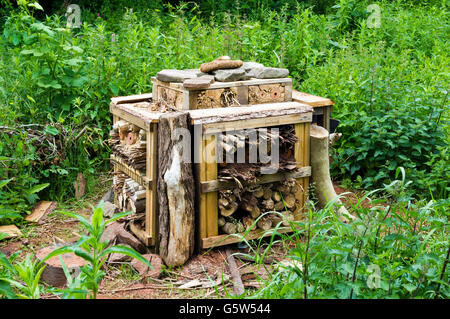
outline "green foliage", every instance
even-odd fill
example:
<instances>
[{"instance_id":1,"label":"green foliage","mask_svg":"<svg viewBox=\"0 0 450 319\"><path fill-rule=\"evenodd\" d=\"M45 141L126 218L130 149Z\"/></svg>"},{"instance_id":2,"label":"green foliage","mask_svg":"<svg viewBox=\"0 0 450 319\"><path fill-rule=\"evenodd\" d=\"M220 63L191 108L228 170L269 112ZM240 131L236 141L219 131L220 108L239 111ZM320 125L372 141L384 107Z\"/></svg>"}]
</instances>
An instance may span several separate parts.
<instances>
[{"instance_id":1,"label":"green foliage","mask_svg":"<svg viewBox=\"0 0 450 319\"><path fill-rule=\"evenodd\" d=\"M23 261L19 262L13 262L17 257L20 252L17 252L8 258L0 251L0 266L5 269L0 268L0 296L4 296L9 299L14 299L18 298L23 299L40 299L40 296L42 288L39 284L40 278L45 266L39 266L38 261L33 259L31 255L27 255Z\"/></svg>"},{"instance_id":2,"label":"green foliage","mask_svg":"<svg viewBox=\"0 0 450 319\"><path fill-rule=\"evenodd\" d=\"M310 211L309 218L303 222L294 222L292 235L283 235L281 242L287 246L296 245L289 254L290 264L280 265L277 271L267 280L260 279L263 287L250 296L257 298L336 298L342 299L415 298L449 298L450 294L448 275L448 268L444 271L444 265L448 262L450 245L448 238L448 217L449 201L412 202L405 194L410 183L403 179L395 181L383 189L372 192L357 201L352 210L359 218L350 224L342 223L335 215L331 206L317 212ZM389 200L381 199L371 202L372 208L365 208L361 203L381 191L396 195ZM271 250L271 242L265 251Z\"/></svg>"},{"instance_id":3,"label":"green foliage","mask_svg":"<svg viewBox=\"0 0 450 319\"><path fill-rule=\"evenodd\" d=\"M88 235L83 235L76 244L65 246L56 249L44 258L41 263L51 258L65 253L72 252L86 261L87 265L82 267L81 272L77 278L72 278L65 267L64 269L68 280L68 289L63 291L63 298L84 298L89 297L96 300L100 280L106 275L102 268L109 254L114 253L125 254L142 262L151 268L151 264L140 254L134 250L128 247L119 245L109 246L109 242L101 242L101 237L107 225L131 213L131 212L120 213L105 221L103 215L103 202L100 202L97 208L94 209L91 221L78 214L69 212L59 212L65 215L75 218L83 225L88 232Z\"/></svg>"},{"instance_id":4,"label":"green foliage","mask_svg":"<svg viewBox=\"0 0 450 319\"><path fill-rule=\"evenodd\" d=\"M3 296L7 298L26 298L39 299L43 289L40 283L40 277L45 267L44 262L53 257L58 256L60 260L67 279L67 287L64 289L48 288L47 291L61 296L65 299L84 299L88 297L94 299L97 297L98 287L101 280L105 275L103 268L109 254L114 253L124 254L140 261L152 269L152 265L139 253L133 249L125 246L117 245L111 246L109 242L102 242L101 238L107 225L131 213L127 212L116 214L110 219L104 221L103 210L104 210L103 204L102 200L93 211L92 217L90 221L81 215L76 213L68 212L59 212L63 214L77 219L84 228L88 231L88 235L83 235L76 243L59 247L50 253L40 261L34 260L30 254L27 254L23 262L14 262L20 251L7 258L4 254L0 252L0 297ZM80 274L74 278L69 272L60 255L67 253L73 253L85 260L87 264L81 268Z\"/></svg>"}]
</instances>

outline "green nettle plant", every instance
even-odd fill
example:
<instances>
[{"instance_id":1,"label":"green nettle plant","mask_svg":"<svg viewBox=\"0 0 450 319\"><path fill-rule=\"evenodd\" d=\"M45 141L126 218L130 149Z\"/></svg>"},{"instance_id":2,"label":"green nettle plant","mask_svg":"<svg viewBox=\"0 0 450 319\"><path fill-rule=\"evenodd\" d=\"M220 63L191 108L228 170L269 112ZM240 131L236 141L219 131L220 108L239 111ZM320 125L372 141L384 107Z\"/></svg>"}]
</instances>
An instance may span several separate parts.
<instances>
[{"instance_id":1,"label":"green nettle plant","mask_svg":"<svg viewBox=\"0 0 450 319\"><path fill-rule=\"evenodd\" d=\"M63 293L63 297L68 298L79 298L88 297L92 299L96 299L100 282L105 275L102 267L106 261L109 254L114 253L125 254L142 262L151 268L151 265L142 255L131 248L119 245L109 246L109 242L101 242L101 237L107 225L131 213L131 212L120 213L105 221L103 217L103 202L100 202L97 208L94 209L91 222L84 217L78 214L70 212L59 212L76 219L86 228L89 233L88 235L83 235L78 242L70 246L64 246L56 249L42 260L41 264L52 257L71 252L87 261L87 265L82 267L79 277L75 278L68 276L69 289L66 289ZM65 269L66 275L68 275L67 269Z\"/></svg>"},{"instance_id":2,"label":"green nettle plant","mask_svg":"<svg viewBox=\"0 0 450 319\"><path fill-rule=\"evenodd\" d=\"M272 273L268 280L260 279L262 288L250 294L250 298L325 298L356 299L393 298L450 298L449 278L447 265L449 260L450 245L448 234L448 201L412 202L412 198L406 195L406 189L411 184L405 181L404 170L398 169L402 172L403 178L388 185L383 189L372 191L360 199L353 205L352 210L357 216L357 220L349 224L342 223L336 216L331 207L310 213L306 221L291 223L293 233L289 235L281 234L282 238L279 242L287 246L291 243L295 245L287 257L292 261L287 265L279 265L278 270ZM390 193L392 197L387 199L370 200L370 196L377 193ZM361 204L368 199L371 203L372 208L367 208ZM273 243L272 239L264 252L270 250Z\"/></svg>"},{"instance_id":3,"label":"green nettle plant","mask_svg":"<svg viewBox=\"0 0 450 319\"><path fill-rule=\"evenodd\" d=\"M42 291L42 286L39 284L40 278L45 266L38 266L38 261L32 259L31 255L27 255L23 261L15 263L13 262L17 257L20 252L17 252L8 258L4 254L0 252L0 266L4 266L3 272L0 268L0 298L3 295L10 299L18 298L23 299L39 299Z\"/></svg>"},{"instance_id":4,"label":"green nettle plant","mask_svg":"<svg viewBox=\"0 0 450 319\"><path fill-rule=\"evenodd\" d=\"M120 213L105 221L103 217L103 202L100 202L97 208L94 209L91 221L78 214L70 212L59 212L76 219L87 229L89 235L83 235L78 242L71 245L59 247L49 254L41 261L32 260L31 255L27 255L24 261L14 264L13 261L20 252L15 253L8 259L5 255L0 252L0 296L4 295L8 298L31 298L38 299L43 288L39 283L40 277L45 267L44 262L52 257L59 256L65 273L67 278L67 287L64 289L49 288L48 291L67 299L86 299L84 298L96 299L100 282L105 275L103 268L109 254L114 253L118 253L127 255L140 261L152 268L151 264L139 253L133 249L128 247L118 245L110 246L108 242L101 242L101 237L107 225L131 213L131 212ZM60 255L67 253L73 253L86 261L87 265L83 266L79 275L75 278L71 276ZM17 289L21 292L17 295L12 287Z\"/></svg>"}]
</instances>

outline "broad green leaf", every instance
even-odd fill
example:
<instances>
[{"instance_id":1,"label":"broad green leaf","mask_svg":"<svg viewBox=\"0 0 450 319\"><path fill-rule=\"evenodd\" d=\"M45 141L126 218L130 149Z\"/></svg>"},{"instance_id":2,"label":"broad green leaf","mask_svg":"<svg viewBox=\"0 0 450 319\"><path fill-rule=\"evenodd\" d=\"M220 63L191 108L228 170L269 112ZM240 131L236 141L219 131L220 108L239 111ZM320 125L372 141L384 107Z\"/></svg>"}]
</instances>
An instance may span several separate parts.
<instances>
[{"instance_id":1,"label":"broad green leaf","mask_svg":"<svg viewBox=\"0 0 450 319\"><path fill-rule=\"evenodd\" d=\"M3 180L0 181L0 189L10 182L11 181L14 179L12 177L11 179Z\"/></svg>"},{"instance_id":2,"label":"broad green leaf","mask_svg":"<svg viewBox=\"0 0 450 319\"><path fill-rule=\"evenodd\" d=\"M5 267L9 270L13 272L15 272L15 270L13 266L11 264L7 257L0 251L0 264Z\"/></svg>"},{"instance_id":3,"label":"broad green leaf","mask_svg":"<svg viewBox=\"0 0 450 319\"><path fill-rule=\"evenodd\" d=\"M113 222L132 213L132 211L127 211L129 212L124 212L116 214L111 218L106 221L106 225L108 225Z\"/></svg>"},{"instance_id":4,"label":"broad green leaf","mask_svg":"<svg viewBox=\"0 0 450 319\"><path fill-rule=\"evenodd\" d=\"M63 254L73 252L73 247L69 246L63 246L56 249L43 258L37 265L37 266L41 266L44 262L53 257Z\"/></svg>"},{"instance_id":5,"label":"broad green leaf","mask_svg":"<svg viewBox=\"0 0 450 319\"><path fill-rule=\"evenodd\" d=\"M30 194L38 193L40 191L44 189L50 185L49 183L42 183L44 184L39 184L34 186L31 188L27 190L24 190L25 193Z\"/></svg>"},{"instance_id":6,"label":"broad green leaf","mask_svg":"<svg viewBox=\"0 0 450 319\"><path fill-rule=\"evenodd\" d=\"M52 126L46 126L45 130L44 131L44 132L55 136L59 134L59 133L58 129Z\"/></svg>"},{"instance_id":7,"label":"broad green leaf","mask_svg":"<svg viewBox=\"0 0 450 319\"><path fill-rule=\"evenodd\" d=\"M91 226L90 221L81 215L76 213L64 211L57 211L60 213L68 216L74 218L78 219L79 222L88 229L89 232L93 231Z\"/></svg>"},{"instance_id":8,"label":"broad green leaf","mask_svg":"<svg viewBox=\"0 0 450 319\"><path fill-rule=\"evenodd\" d=\"M99 255L100 258L109 254L114 253L124 254L140 261L146 265L151 269L153 268L149 261L145 259L142 255L133 249L130 248L125 246L116 245L108 248L101 252Z\"/></svg>"},{"instance_id":9,"label":"broad green leaf","mask_svg":"<svg viewBox=\"0 0 450 319\"><path fill-rule=\"evenodd\" d=\"M42 6L37 2L33 2L35 3L28 3L27 5L30 7L32 7L38 10L44 11Z\"/></svg>"},{"instance_id":10,"label":"broad green leaf","mask_svg":"<svg viewBox=\"0 0 450 319\"><path fill-rule=\"evenodd\" d=\"M14 299L16 295L15 294L9 282L6 281L1 278L0 279L0 296L6 296L7 299Z\"/></svg>"}]
</instances>

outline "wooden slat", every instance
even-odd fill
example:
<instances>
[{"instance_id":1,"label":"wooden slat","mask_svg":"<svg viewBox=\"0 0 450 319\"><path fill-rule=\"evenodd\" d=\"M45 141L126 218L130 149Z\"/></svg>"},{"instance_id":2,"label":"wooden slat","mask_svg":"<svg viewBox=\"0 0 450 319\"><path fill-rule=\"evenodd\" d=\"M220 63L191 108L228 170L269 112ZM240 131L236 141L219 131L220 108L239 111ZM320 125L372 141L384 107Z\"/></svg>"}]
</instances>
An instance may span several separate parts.
<instances>
[{"instance_id":1,"label":"wooden slat","mask_svg":"<svg viewBox=\"0 0 450 319\"><path fill-rule=\"evenodd\" d=\"M149 181L149 187L146 188L146 216L145 231L148 238L156 245L157 241L157 235L156 231L157 227L157 208L156 187L157 179L156 181L157 171L157 124L153 123L149 131L146 131L147 149L146 175Z\"/></svg>"},{"instance_id":2,"label":"wooden slat","mask_svg":"<svg viewBox=\"0 0 450 319\"><path fill-rule=\"evenodd\" d=\"M111 102L115 104L129 103L133 103L147 101L152 100L152 93L147 93L143 94L135 95L123 96L113 97L111 98Z\"/></svg>"},{"instance_id":3,"label":"wooden slat","mask_svg":"<svg viewBox=\"0 0 450 319\"><path fill-rule=\"evenodd\" d=\"M247 240L252 240L258 238L272 236L274 231L267 231L260 229L258 229L250 232L244 237L244 233L242 233L231 235L226 234L224 235L219 235L202 239L201 244L201 248L204 249L217 246L221 246L230 244L235 243L242 242L244 238ZM281 234L291 232L293 228L283 227L279 227L276 232Z\"/></svg>"},{"instance_id":4,"label":"wooden slat","mask_svg":"<svg viewBox=\"0 0 450 319\"><path fill-rule=\"evenodd\" d=\"M273 84L282 83L292 84L292 78L285 78L263 79L256 79L252 79L243 81L225 82L215 82L210 85L206 90L213 89L228 88L235 87L255 85ZM183 87L183 83L165 82L160 81L155 78L157 77L152 77L152 81L153 85L158 84L156 85L169 88L180 91L187 91L190 89ZM195 87L191 90L197 90Z\"/></svg>"},{"instance_id":5,"label":"wooden slat","mask_svg":"<svg viewBox=\"0 0 450 319\"><path fill-rule=\"evenodd\" d=\"M281 102L279 103L268 103L234 107L206 109L189 110L191 118L193 124L206 124L255 119L264 119L264 118L298 114L298 115L312 113L313 109L306 104L295 102Z\"/></svg>"},{"instance_id":6,"label":"wooden slat","mask_svg":"<svg viewBox=\"0 0 450 319\"><path fill-rule=\"evenodd\" d=\"M206 230L207 237L216 236L218 233L218 192L210 192L212 193L201 194L205 196L206 205L206 209L205 213L207 214L206 220L207 232ZM205 175L206 181L213 180L217 179L217 174L216 147L217 142L214 134L209 136L205 136L205 151L206 161L205 165L206 173Z\"/></svg>"},{"instance_id":7,"label":"wooden slat","mask_svg":"<svg viewBox=\"0 0 450 319\"><path fill-rule=\"evenodd\" d=\"M110 112L114 115L126 121L136 125L144 130L148 130L151 122L157 122L157 119L148 118L147 115L142 113L139 109L138 114L136 114L135 110L131 109L130 105L125 104L119 105L110 104Z\"/></svg>"},{"instance_id":8,"label":"wooden slat","mask_svg":"<svg viewBox=\"0 0 450 319\"><path fill-rule=\"evenodd\" d=\"M152 180L148 178L145 174L131 167L127 164L119 157L113 154L112 153L110 157L111 159L115 165L116 171L118 170L123 172L129 176L131 178L141 185L145 187L150 187L150 190L152 186L151 184Z\"/></svg>"},{"instance_id":9,"label":"wooden slat","mask_svg":"<svg viewBox=\"0 0 450 319\"><path fill-rule=\"evenodd\" d=\"M298 114L278 116L273 116L254 119L249 119L233 121L218 123L211 123L203 125L204 129L204 134L212 134L227 131L242 130L256 128L276 126L284 125L307 122L312 122L312 113L306 113L304 114Z\"/></svg>"},{"instance_id":10,"label":"wooden slat","mask_svg":"<svg viewBox=\"0 0 450 319\"><path fill-rule=\"evenodd\" d=\"M249 185L255 185L283 181L289 178L298 178L307 177L311 175L311 166L301 167L297 172L287 173L280 173L265 175L258 177L254 183L243 183L244 186ZM236 183L233 181L227 181L211 180L209 181L201 182L201 192L203 193L214 192L220 190L227 189L231 189L237 187Z\"/></svg>"},{"instance_id":11,"label":"wooden slat","mask_svg":"<svg viewBox=\"0 0 450 319\"><path fill-rule=\"evenodd\" d=\"M304 103L313 107L329 106L334 105L334 102L330 99L318 96L313 95L295 90L292 90L292 100L297 102Z\"/></svg>"}]
</instances>

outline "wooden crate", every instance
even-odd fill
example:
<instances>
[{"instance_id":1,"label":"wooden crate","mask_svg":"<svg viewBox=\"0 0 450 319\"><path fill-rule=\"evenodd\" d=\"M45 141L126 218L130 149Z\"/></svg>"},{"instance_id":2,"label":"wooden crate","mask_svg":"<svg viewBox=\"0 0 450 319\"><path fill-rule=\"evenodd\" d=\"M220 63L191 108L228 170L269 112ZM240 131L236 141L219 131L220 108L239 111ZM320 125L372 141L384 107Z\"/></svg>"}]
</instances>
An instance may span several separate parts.
<instances>
[{"instance_id":1,"label":"wooden crate","mask_svg":"<svg viewBox=\"0 0 450 319\"><path fill-rule=\"evenodd\" d=\"M292 79L288 78L268 79L253 79L244 81L228 82L216 82L212 84L208 88L203 90L184 88L182 83L174 83L162 82L153 77L152 80L153 88L152 93L155 101L162 99L180 110L188 110L225 107L230 106L223 104L224 96L230 97L234 97L234 102L232 106L284 102L292 101Z\"/></svg>"},{"instance_id":2,"label":"wooden crate","mask_svg":"<svg viewBox=\"0 0 450 319\"><path fill-rule=\"evenodd\" d=\"M203 133L194 135L195 141L194 145L201 145L194 149L196 159L201 159L200 163L195 164L195 172L197 180L198 197L197 236L198 247L202 249L218 245L223 245L241 241L238 237L227 235L219 235L218 226L218 190L231 188L234 183L222 182L218 180L218 165L215 160L216 138L216 133L234 129L244 129L269 127L292 124L295 128L296 136L300 139L295 145L295 158L298 163L299 171L292 173L279 173L261 176L257 182L261 184L282 181L289 177L294 177L304 190L299 190L296 197L302 205L306 202L306 197L311 171L309 164L309 133L313 109L308 105L295 102L278 103L216 109L194 110L189 111L194 129ZM264 231L258 230L249 232L246 239L253 239L263 236ZM301 218L302 213L299 209L294 216L297 221Z\"/></svg>"},{"instance_id":3,"label":"wooden crate","mask_svg":"<svg viewBox=\"0 0 450 319\"><path fill-rule=\"evenodd\" d=\"M331 113L333 109L334 102L327 98L313 95L295 90L292 90L292 100L298 102L306 104L312 107L314 111L314 115L318 115L318 120L316 124L323 127L329 131L330 131L330 121Z\"/></svg>"},{"instance_id":4,"label":"wooden crate","mask_svg":"<svg viewBox=\"0 0 450 319\"><path fill-rule=\"evenodd\" d=\"M110 111L113 115L113 124L120 120L124 120L138 126L146 132L147 147L146 152L147 155L146 168L144 172L135 169L126 164L122 159L114 155L111 155L111 160L114 165L114 172L122 171L145 188L146 192L145 230L139 228L131 222L130 227L137 237L143 241L148 246L156 245L157 241L157 213L156 196L157 142L157 117L151 117L151 113L143 106L151 100L152 94L143 94L132 96L111 98Z\"/></svg>"}]
</instances>

